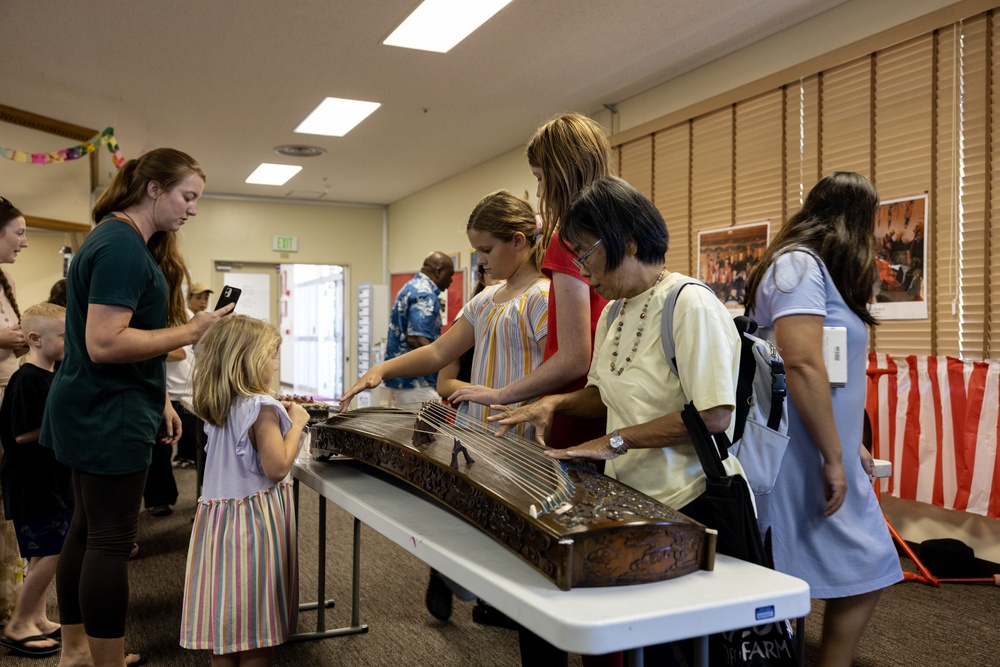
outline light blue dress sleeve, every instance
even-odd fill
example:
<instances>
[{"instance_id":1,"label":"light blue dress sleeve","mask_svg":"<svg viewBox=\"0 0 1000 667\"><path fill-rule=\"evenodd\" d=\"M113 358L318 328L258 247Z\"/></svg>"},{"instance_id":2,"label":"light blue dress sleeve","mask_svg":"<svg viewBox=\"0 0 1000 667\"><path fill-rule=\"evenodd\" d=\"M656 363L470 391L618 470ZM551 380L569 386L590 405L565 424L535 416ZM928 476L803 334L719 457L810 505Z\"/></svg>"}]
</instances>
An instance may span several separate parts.
<instances>
[{"instance_id":1,"label":"light blue dress sleeve","mask_svg":"<svg viewBox=\"0 0 1000 667\"><path fill-rule=\"evenodd\" d=\"M765 274L759 289L755 311L759 324L771 327L776 320L789 315L817 315L825 318L827 314L827 297L824 272L819 260L809 252L799 250L780 254Z\"/></svg>"}]
</instances>

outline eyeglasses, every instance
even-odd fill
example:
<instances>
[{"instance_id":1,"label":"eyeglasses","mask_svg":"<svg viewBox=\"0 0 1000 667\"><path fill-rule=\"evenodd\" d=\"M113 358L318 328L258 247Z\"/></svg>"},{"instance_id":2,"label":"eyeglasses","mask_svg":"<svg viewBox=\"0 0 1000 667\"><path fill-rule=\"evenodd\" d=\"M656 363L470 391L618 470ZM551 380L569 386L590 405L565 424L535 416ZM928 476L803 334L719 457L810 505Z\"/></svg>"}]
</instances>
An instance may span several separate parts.
<instances>
[{"instance_id":1,"label":"eyeglasses","mask_svg":"<svg viewBox=\"0 0 1000 667\"><path fill-rule=\"evenodd\" d=\"M578 268L582 270L586 268L584 263L593 251L602 243L602 239L598 239L591 247L582 254L577 257L573 258L573 262Z\"/></svg>"}]
</instances>

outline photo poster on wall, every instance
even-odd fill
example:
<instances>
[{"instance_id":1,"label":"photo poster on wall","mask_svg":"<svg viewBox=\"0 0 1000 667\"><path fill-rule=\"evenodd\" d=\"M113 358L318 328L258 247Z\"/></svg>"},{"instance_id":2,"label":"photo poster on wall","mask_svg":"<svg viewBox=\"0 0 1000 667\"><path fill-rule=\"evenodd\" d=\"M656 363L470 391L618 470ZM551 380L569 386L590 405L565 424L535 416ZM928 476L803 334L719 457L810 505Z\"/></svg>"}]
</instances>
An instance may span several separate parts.
<instances>
[{"instance_id":1,"label":"photo poster on wall","mask_svg":"<svg viewBox=\"0 0 1000 667\"><path fill-rule=\"evenodd\" d=\"M456 317L460 314L461 310L465 303L465 291L466 269L459 269L455 271L451 286L440 295L442 302L442 334L448 330ZM392 273L390 283L391 300L390 307L405 284L416 275L415 271L407 273Z\"/></svg>"},{"instance_id":2,"label":"photo poster on wall","mask_svg":"<svg viewBox=\"0 0 1000 667\"><path fill-rule=\"evenodd\" d=\"M869 306L870 312L880 320L928 319L926 288L929 276L927 263L928 221L928 194L913 197L882 202L876 215L875 223L876 263L878 270L878 281L874 303Z\"/></svg>"},{"instance_id":3,"label":"photo poster on wall","mask_svg":"<svg viewBox=\"0 0 1000 667\"><path fill-rule=\"evenodd\" d=\"M711 288L719 299L734 316L743 315L746 279L750 270L763 255L768 243L770 222L766 221L704 231L698 235L698 269L696 277Z\"/></svg>"},{"instance_id":4,"label":"photo poster on wall","mask_svg":"<svg viewBox=\"0 0 1000 667\"><path fill-rule=\"evenodd\" d=\"M253 273L227 273L222 274L224 285L238 288L242 291L234 312L277 324L272 318L271 299L271 276L265 273L261 274ZM214 295L215 299L218 300L218 295ZM210 305L214 307L214 300Z\"/></svg>"}]
</instances>

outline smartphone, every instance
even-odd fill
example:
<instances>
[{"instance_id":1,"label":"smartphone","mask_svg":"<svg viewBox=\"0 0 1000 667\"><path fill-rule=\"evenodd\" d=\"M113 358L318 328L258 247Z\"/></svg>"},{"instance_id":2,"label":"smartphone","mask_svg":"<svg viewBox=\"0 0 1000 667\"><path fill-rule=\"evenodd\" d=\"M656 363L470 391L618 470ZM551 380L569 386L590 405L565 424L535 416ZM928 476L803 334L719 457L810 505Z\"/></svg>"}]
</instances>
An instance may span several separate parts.
<instances>
[{"instance_id":1,"label":"smartphone","mask_svg":"<svg viewBox=\"0 0 1000 667\"><path fill-rule=\"evenodd\" d=\"M219 299L215 306L215 311L231 303L233 304L237 303L241 294L241 290L242 289L226 285L221 291Z\"/></svg>"}]
</instances>

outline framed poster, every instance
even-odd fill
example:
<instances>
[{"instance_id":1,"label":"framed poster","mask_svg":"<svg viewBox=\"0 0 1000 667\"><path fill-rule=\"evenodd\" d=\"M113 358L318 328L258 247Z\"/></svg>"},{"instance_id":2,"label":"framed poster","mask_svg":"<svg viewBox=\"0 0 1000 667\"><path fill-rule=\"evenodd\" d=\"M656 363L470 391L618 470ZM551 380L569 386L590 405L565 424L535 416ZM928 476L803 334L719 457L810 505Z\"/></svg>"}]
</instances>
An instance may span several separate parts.
<instances>
[{"instance_id":1,"label":"framed poster","mask_svg":"<svg viewBox=\"0 0 1000 667\"><path fill-rule=\"evenodd\" d=\"M746 277L752 267L763 255L769 241L769 221L704 231L698 234L697 278L712 288L718 298L734 316L743 314L743 306Z\"/></svg>"},{"instance_id":2,"label":"framed poster","mask_svg":"<svg viewBox=\"0 0 1000 667\"><path fill-rule=\"evenodd\" d=\"M449 288L440 295L442 303L442 334L448 330L455 318L460 312L465 303L466 269L459 269L455 271L452 283ZM414 271L407 273L392 273L390 282L391 306L399 292L408 281L416 275Z\"/></svg>"},{"instance_id":3,"label":"framed poster","mask_svg":"<svg viewBox=\"0 0 1000 667\"><path fill-rule=\"evenodd\" d=\"M926 319L928 315L926 296L926 287L929 274L927 261L928 221L928 195L924 194L908 198L886 201L881 204L875 219L876 261L879 275L874 304L869 306L871 314L882 320Z\"/></svg>"}]
</instances>

